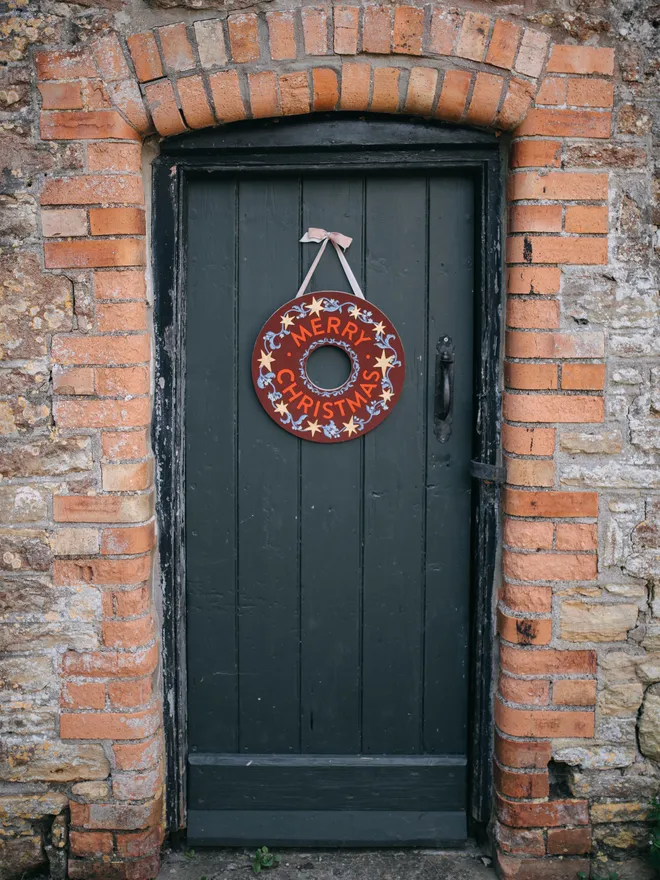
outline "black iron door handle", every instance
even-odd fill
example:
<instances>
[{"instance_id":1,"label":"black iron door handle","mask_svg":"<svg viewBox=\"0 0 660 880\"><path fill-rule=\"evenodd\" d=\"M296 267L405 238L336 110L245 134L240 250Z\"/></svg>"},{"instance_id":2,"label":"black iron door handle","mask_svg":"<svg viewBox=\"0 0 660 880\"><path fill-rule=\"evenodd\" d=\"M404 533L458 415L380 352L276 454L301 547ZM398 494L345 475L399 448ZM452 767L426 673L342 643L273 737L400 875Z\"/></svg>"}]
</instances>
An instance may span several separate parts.
<instances>
[{"instance_id":1,"label":"black iron door handle","mask_svg":"<svg viewBox=\"0 0 660 880\"><path fill-rule=\"evenodd\" d=\"M434 430L436 438L441 442L445 442L450 438L452 427L453 405L454 367L454 346L451 337L443 336L438 341L436 348L435 381Z\"/></svg>"}]
</instances>

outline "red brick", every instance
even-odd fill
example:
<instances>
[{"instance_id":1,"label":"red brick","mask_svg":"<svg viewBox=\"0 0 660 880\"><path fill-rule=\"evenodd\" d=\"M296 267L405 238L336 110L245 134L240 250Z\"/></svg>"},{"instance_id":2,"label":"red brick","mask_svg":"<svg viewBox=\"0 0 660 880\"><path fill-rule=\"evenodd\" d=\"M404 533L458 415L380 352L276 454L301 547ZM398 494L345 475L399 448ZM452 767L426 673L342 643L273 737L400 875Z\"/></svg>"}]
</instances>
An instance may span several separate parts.
<instances>
[{"instance_id":1,"label":"red brick","mask_svg":"<svg viewBox=\"0 0 660 880\"><path fill-rule=\"evenodd\" d=\"M561 269L552 267L524 266L516 266L508 269L507 274L507 292L511 294L524 295L552 295L559 292L561 281Z\"/></svg>"},{"instance_id":2,"label":"red brick","mask_svg":"<svg viewBox=\"0 0 660 880\"><path fill-rule=\"evenodd\" d=\"M392 113L397 112L399 104L399 89L400 69L377 67L373 69L373 82L371 102L369 109L373 112Z\"/></svg>"},{"instance_id":3,"label":"red brick","mask_svg":"<svg viewBox=\"0 0 660 880\"><path fill-rule=\"evenodd\" d=\"M109 83L129 79L131 75L119 39L115 33L108 33L97 38L93 44L93 51L95 59L104 82Z\"/></svg>"},{"instance_id":4,"label":"red brick","mask_svg":"<svg viewBox=\"0 0 660 880\"><path fill-rule=\"evenodd\" d=\"M162 791L163 785L162 773L160 767L143 773L114 773L112 779L112 791L115 798L125 801L136 801L156 796Z\"/></svg>"},{"instance_id":5,"label":"red brick","mask_svg":"<svg viewBox=\"0 0 660 880\"><path fill-rule=\"evenodd\" d=\"M509 207L509 232L562 232L562 205L522 205L514 204Z\"/></svg>"},{"instance_id":6,"label":"red brick","mask_svg":"<svg viewBox=\"0 0 660 880\"><path fill-rule=\"evenodd\" d=\"M143 301L146 296L146 285L143 271L127 270L129 271L110 271L94 273L94 279L95 297L97 301L108 300L124 300Z\"/></svg>"},{"instance_id":7,"label":"red brick","mask_svg":"<svg viewBox=\"0 0 660 880\"><path fill-rule=\"evenodd\" d=\"M187 125L193 129L199 129L215 125L215 118L209 105L203 81L201 76L191 76L177 80L177 88L184 117Z\"/></svg>"},{"instance_id":8,"label":"red brick","mask_svg":"<svg viewBox=\"0 0 660 880\"><path fill-rule=\"evenodd\" d=\"M472 124L487 126L491 125L495 117L504 85L504 79L500 76L479 72L478 71L473 92L465 119Z\"/></svg>"},{"instance_id":9,"label":"red brick","mask_svg":"<svg viewBox=\"0 0 660 880\"><path fill-rule=\"evenodd\" d=\"M153 547L155 535L154 523L152 522L141 526L128 528L107 529L102 531L101 544L101 554L106 555L120 555L142 553L146 552Z\"/></svg>"},{"instance_id":10,"label":"red brick","mask_svg":"<svg viewBox=\"0 0 660 880\"><path fill-rule=\"evenodd\" d=\"M502 431L502 442L505 450L512 453L522 455L553 455L555 446L555 436L556 432L554 428L532 428L508 425L504 425Z\"/></svg>"},{"instance_id":11,"label":"red brick","mask_svg":"<svg viewBox=\"0 0 660 880\"><path fill-rule=\"evenodd\" d=\"M159 728L160 718L157 708L144 711L120 713L103 712L95 713L83 712L75 714L62 713L60 717L60 735L62 739L128 740L143 738L151 735Z\"/></svg>"},{"instance_id":12,"label":"red brick","mask_svg":"<svg viewBox=\"0 0 660 880\"><path fill-rule=\"evenodd\" d=\"M568 395L549 395L523 394L514 395L505 393L503 409L504 417L510 421L525 422L589 423L601 423L604 419L604 402L601 397Z\"/></svg>"},{"instance_id":13,"label":"red brick","mask_svg":"<svg viewBox=\"0 0 660 880\"><path fill-rule=\"evenodd\" d=\"M81 87L80 83L74 82L48 82L44 83L40 83L38 87L42 97L42 108L45 110L72 110L81 109L83 106Z\"/></svg>"},{"instance_id":14,"label":"red brick","mask_svg":"<svg viewBox=\"0 0 660 880\"><path fill-rule=\"evenodd\" d=\"M510 489L506 489L504 493L504 509L507 514L518 516L530 516L566 518L579 517L579 518L598 517L598 495L594 492L533 492Z\"/></svg>"},{"instance_id":15,"label":"red brick","mask_svg":"<svg viewBox=\"0 0 660 880\"><path fill-rule=\"evenodd\" d=\"M546 140L515 140L510 152L510 168L529 167L537 167L544 168L560 166L561 160L562 145L560 141Z\"/></svg>"},{"instance_id":16,"label":"red brick","mask_svg":"<svg viewBox=\"0 0 660 880\"><path fill-rule=\"evenodd\" d=\"M90 368L77 368L60 371L56 368L53 372L53 389L57 394L70 395L91 395L95 393L95 379L94 370Z\"/></svg>"},{"instance_id":17,"label":"red brick","mask_svg":"<svg viewBox=\"0 0 660 880\"><path fill-rule=\"evenodd\" d=\"M456 52L457 56L479 62L483 59L491 23L490 17L479 13L467 11L464 17Z\"/></svg>"},{"instance_id":18,"label":"red brick","mask_svg":"<svg viewBox=\"0 0 660 880\"><path fill-rule=\"evenodd\" d=\"M506 517L504 521L504 543L509 546L524 549L540 550L552 548L554 529L553 524L549 522L540 522L519 520Z\"/></svg>"},{"instance_id":19,"label":"red brick","mask_svg":"<svg viewBox=\"0 0 660 880\"><path fill-rule=\"evenodd\" d=\"M550 742L511 740L502 736L497 730L495 736L495 751L497 759L500 764L516 768L546 769L551 757L551 746Z\"/></svg>"},{"instance_id":20,"label":"red brick","mask_svg":"<svg viewBox=\"0 0 660 880\"><path fill-rule=\"evenodd\" d=\"M537 772L527 773L505 769L494 763L494 784L496 789L501 795L514 798L547 798L549 793L549 780L547 772ZM544 682L536 682L536 684L548 684Z\"/></svg>"},{"instance_id":21,"label":"red brick","mask_svg":"<svg viewBox=\"0 0 660 880\"><path fill-rule=\"evenodd\" d=\"M458 70L447 70L444 75L441 92L437 106L435 116L446 121L459 122L463 115L472 78L472 74L466 71Z\"/></svg>"},{"instance_id":22,"label":"red brick","mask_svg":"<svg viewBox=\"0 0 660 880\"><path fill-rule=\"evenodd\" d=\"M159 851L163 841L163 833L160 827L156 826L154 828L136 833L118 834L116 838L118 855L128 858L137 858L146 855L150 853Z\"/></svg>"},{"instance_id":23,"label":"red brick","mask_svg":"<svg viewBox=\"0 0 660 880\"><path fill-rule=\"evenodd\" d=\"M147 398L136 398L136 399L120 401L108 399L100 400L59 400L54 404L53 413L55 423L61 429L79 428L130 427L135 427L149 424L151 417L151 401Z\"/></svg>"},{"instance_id":24,"label":"red brick","mask_svg":"<svg viewBox=\"0 0 660 880\"><path fill-rule=\"evenodd\" d=\"M594 332L568 333L541 333L506 331L506 352L507 356L519 358L602 358L604 354L604 338L602 333Z\"/></svg>"},{"instance_id":25,"label":"red brick","mask_svg":"<svg viewBox=\"0 0 660 880\"><path fill-rule=\"evenodd\" d=\"M565 225L565 231L575 233L607 233L608 229L608 208L605 206L581 206L569 206L566 208Z\"/></svg>"},{"instance_id":26,"label":"red brick","mask_svg":"<svg viewBox=\"0 0 660 880\"><path fill-rule=\"evenodd\" d=\"M512 827L556 827L564 825L589 825L587 800L558 800L550 802L530 803L516 802L497 796L496 800L497 812L501 820ZM553 714L587 714L585 713L549 713ZM546 714L538 711L534 715Z\"/></svg>"},{"instance_id":27,"label":"red brick","mask_svg":"<svg viewBox=\"0 0 660 880\"><path fill-rule=\"evenodd\" d=\"M356 54L358 49L358 19L359 11L357 7L345 6L334 6L334 52L341 55L348 54Z\"/></svg>"},{"instance_id":28,"label":"red brick","mask_svg":"<svg viewBox=\"0 0 660 880\"><path fill-rule=\"evenodd\" d=\"M119 204L144 205L143 183L139 177L126 175L113 175L89 174L76 177L46 179L41 195L41 205L52 205Z\"/></svg>"},{"instance_id":29,"label":"red brick","mask_svg":"<svg viewBox=\"0 0 660 880\"><path fill-rule=\"evenodd\" d=\"M102 632L104 643L107 647L124 648L142 647L154 639L155 633L153 620L150 615L145 617L131 620L113 621L105 621L102 625ZM151 557L145 557L151 563ZM136 736L131 738L140 738Z\"/></svg>"},{"instance_id":30,"label":"red brick","mask_svg":"<svg viewBox=\"0 0 660 880\"><path fill-rule=\"evenodd\" d=\"M112 432L108 431L102 433L102 451L105 458L113 460L138 459L145 457L148 449L146 430L142 429L135 431Z\"/></svg>"},{"instance_id":31,"label":"red brick","mask_svg":"<svg viewBox=\"0 0 660 880\"><path fill-rule=\"evenodd\" d=\"M66 560L58 559L54 561L53 581L56 586L63 586L83 584L88 584L104 586L116 584L136 584L147 580L151 571L151 556L147 555L128 559L100 559Z\"/></svg>"},{"instance_id":32,"label":"red brick","mask_svg":"<svg viewBox=\"0 0 660 880\"><path fill-rule=\"evenodd\" d=\"M552 619L529 618L513 617L498 608L497 617L498 632L503 639L514 644L534 645L545 645L549 643L552 637ZM511 555L510 551L504 551L504 556Z\"/></svg>"},{"instance_id":33,"label":"red brick","mask_svg":"<svg viewBox=\"0 0 660 880\"><path fill-rule=\"evenodd\" d=\"M563 711L519 709L506 706L498 700L495 705L495 722L499 729L510 735L521 737L530 736L553 738L590 738L594 737L595 721L594 712L578 711Z\"/></svg>"},{"instance_id":34,"label":"red brick","mask_svg":"<svg viewBox=\"0 0 660 880\"><path fill-rule=\"evenodd\" d=\"M411 6L396 6L394 13L393 44L393 53L413 55L421 55L424 29L424 10Z\"/></svg>"},{"instance_id":35,"label":"red brick","mask_svg":"<svg viewBox=\"0 0 660 880\"><path fill-rule=\"evenodd\" d=\"M536 679L537 680L518 679L503 675L499 679L499 692L504 700L523 705L549 705L549 690L550 686L548 681ZM506 791L499 785L499 790L506 794L514 795L512 791ZM545 796L522 794L521 797L536 796Z\"/></svg>"},{"instance_id":36,"label":"red brick","mask_svg":"<svg viewBox=\"0 0 660 880\"><path fill-rule=\"evenodd\" d=\"M553 487L555 480L555 466L552 460L535 460L506 458L507 483L511 485L543 487Z\"/></svg>"},{"instance_id":37,"label":"red brick","mask_svg":"<svg viewBox=\"0 0 660 880\"><path fill-rule=\"evenodd\" d=\"M75 804L75 823L85 828L125 831L133 831L161 824L162 814L162 797L155 800L139 804L96 803L88 805ZM132 873L121 880L146 880L150 877L154 877L158 870L156 866L155 872L150 874L141 873L137 874ZM87 873L75 875L80 880L86 880L91 876L96 877L100 875L91 873L89 863L82 862ZM72 801L72 824L74 819L74 805Z\"/></svg>"},{"instance_id":38,"label":"red brick","mask_svg":"<svg viewBox=\"0 0 660 880\"><path fill-rule=\"evenodd\" d=\"M147 394L150 388L150 375L148 367L125 367L120 368L97 368L96 373L96 387L98 396L133 396Z\"/></svg>"},{"instance_id":39,"label":"red brick","mask_svg":"<svg viewBox=\"0 0 660 880\"><path fill-rule=\"evenodd\" d=\"M100 855L110 855L113 851L113 835L109 832L101 832L71 831L69 837L69 843L72 854L80 857Z\"/></svg>"},{"instance_id":40,"label":"red brick","mask_svg":"<svg viewBox=\"0 0 660 880\"><path fill-rule=\"evenodd\" d=\"M103 463L102 468L102 486L104 491L113 492L125 491L129 492L147 489L152 485L153 477L153 467L151 459L146 461L133 463Z\"/></svg>"},{"instance_id":41,"label":"red brick","mask_svg":"<svg viewBox=\"0 0 660 880\"><path fill-rule=\"evenodd\" d=\"M108 693L111 704L114 708L132 708L148 704L153 694L152 679L150 676L138 679L117 681L110 681L108 684ZM153 793L146 795L146 797L153 796Z\"/></svg>"},{"instance_id":42,"label":"red brick","mask_svg":"<svg viewBox=\"0 0 660 880\"><path fill-rule=\"evenodd\" d=\"M487 64L502 68L511 69L513 64L522 31L521 27L503 19L498 19L495 23L485 60Z\"/></svg>"},{"instance_id":43,"label":"red brick","mask_svg":"<svg viewBox=\"0 0 660 880\"><path fill-rule=\"evenodd\" d=\"M613 85L611 81L595 79L569 78L568 83L566 104L574 106L587 107L597 107L610 108L613 103Z\"/></svg>"},{"instance_id":44,"label":"red brick","mask_svg":"<svg viewBox=\"0 0 660 880\"><path fill-rule=\"evenodd\" d=\"M566 200L606 200L608 196L608 184L609 174L600 172L584 173L569 171L563 171L539 172L531 171L529 172L519 172L510 176L508 190L509 198L513 200L521 199Z\"/></svg>"},{"instance_id":45,"label":"red brick","mask_svg":"<svg viewBox=\"0 0 660 880\"><path fill-rule=\"evenodd\" d=\"M44 259L46 268L85 268L119 266L134 266L145 265L146 259L145 241L139 239L123 238L119 239L64 241L45 242L44 247Z\"/></svg>"},{"instance_id":46,"label":"red brick","mask_svg":"<svg viewBox=\"0 0 660 880\"><path fill-rule=\"evenodd\" d=\"M127 171L140 172L142 167L141 148L140 144L116 143L89 143L87 147L88 167L90 171Z\"/></svg>"},{"instance_id":47,"label":"red brick","mask_svg":"<svg viewBox=\"0 0 660 880\"><path fill-rule=\"evenodd\" d=\"M127 37L127 42L133 61L137 77L140 82L147 82L163 77L163 71L159 53L155 38L152 32L148 31Z\"/></svg>"},{"instance_id":48,"label":"red brick","mask_svg":"<svg viewBox=\"0 0 660 880\"><path fill-rule=\"evenodd\" d=\"M594 554L574 553L513 553L509 551L504 551L503 568L505 576L517 580L544 581L582 581L593 580L597 574L597 558Z\"/></svg>"},{"instance_id":49,"label":"red brick","mask_svg":"<svg viewBox=\"0 0 660 880\"><path fill-rule=\"evenodd\" d=\"M294 15L290 12L273 12L266 15L269 34L270 53L273 60L290 60L296 58L296 46L294 26Z\"/></svg>"},{"instance_id":50,"label":"red brick","mask_svg":"<svg viewBox=\"0 0 660 880\"><path fill-rule=\"evenodd\" d=\"M515 63L515 70L519 73L535 78L539 76L542 70L549 42L548 36L540 32L528 29L525 29Z\"/></svg>"},{"instance_id":51,"label":"red brick","mask_svg":"<svg viewBox=\"0 0 660 880\"><path fill-rule=\"evenodd\" d=\"M505 583L502 595L502 602L512 610L521 612L544 613L550 613L552 606L552 588L526 585L517 585Z\"/></svg>"},{"instance_id":52,"label":"red brick","mask_svg":"<svg viewBox=\"0 0 660 880\"><path fill-rule=\"evenodd\" d=\"M72 80L82 78L94 78L99 75L90 52L87 48L78 50L65 51L49 50L35 53L35 62L38 80Z\"/></svg>"},{"instance_id":53,"label":"red brick","mask_svg":"<svg viewBox=\"0 0 660 880\"><path fill-rule=\"evenodd\" d=\"M504 852L537 856L544 856L546 852L545 839L543 832L537 829L531 830L523 830L513 829L496 821L494 822L495 838L499 848Z\"/></svg>"},{"instance_id":54,"label":"red brick","mask_svg":"<svg viewBox=\"0 0 660 880\"><path fill-rule=\"evenodd\" d=\"M145 95L154 124L159 134L163 136L170 136L182 133L187 130L177 105L173 88L169 80L162 80L157 82L149 84L145 87Z\"/></svg>"},{"instance_id":55,"label":"red brick","mask_svg":"<svg viewBox=\"0 0 660 880\"><path fill-rule=\"evenodd\" d=\"M308 71L302 71L297 73L286 74L279 76L279 90L283 115L297 115L310 113L311 101Z\"/></svg>"},{"instance_id":56,"label":"red brick","mask_svg":"<svg viewBox=\"0 0 660 880\"><path fill-rule=\"evenodd\" d=\"M66 674L76 676L108 678L118 676L132 678L152 673L156 668L159 658L158 645L153 645L148 648L126 653L114 651L81 653L69 652L64 655L63 668Z\"/></svg>"},{"instance_id":57,"label":"red brick","mask_svg":"<svg viewBox=\"0 0 660 880\"><path fill-rule=\"evenodd\" d=\"M565 364L562 368L562 375L561 386L563 390L603 390L605 382L605 364Z\"/></svg>"},{"instance_id":58,"label":"red brick","mask_svg":"<svg viewBox=\"0 0 660 880\"><path fill-rule=\"evenodd\" d=\"M576 550L587 551L597 549L598 544L597 523L590 524L558 523L556 529L556 546L558 550Z\"/></svg>"},{"instance_id":59,"label":"red brick","mask_svg":"<svg viewBox=\"0 0 660 880\"><path fill-rule=\"evenodd\" d=\"M596 704L596 698L597 684L596 680L566 680L555 681L553 685L553 694L552 692L553 703L557 705L580 706L592 706Z\"/></svg>"},{"instance_id":60,"label":"red brick","mask_svg":"<svg viewBox=\"0 0 660 880\"><path fill-rule=\"evenodd\" d=\"M588 650L575 651L567 650L553 650L546 648L539 648L517 647L510 645L500 645L500 660L502 669L512 674L519 675L535 675L540 676L562 674L596 674L596 652ZM537 731L531 735L537 737L544 737L543 733ZM524 734L513 734L517 736Z\"/></svg>"},{"instance_id":61,"label":"red brick","mask_svg":"<svg viewBox=\"0 0 660 880\"><path fill-rule=\"evenodd\" d=\"M116 767L121 770L143 770L157 765L161 750L161 743L159 738L154 738L141 743L130 743L112 744L112 750Z\"/></svg>"},{"instance_id":62,"label":"red brick","mask_svg":"<svg viewBox=\"0 0 660 880\"><path fill-rule=\"evenodd\" d=\"M442 55L451 55L457 43L462 23L460 12L456 9L435 9L432 14L430 37L430 52Z\"/></svg>"},{"instance_id":63,"label":"red brick","mask_svg":"<svg viewBox=\"0 0 660 880\"><path fill-rule=\"evenodd\" d=\"M504 100L495 122L497 127L507 130L512 130L518 127L527 114L533 100L533 90L530 82L511 77L508 83Z\"/></svg>"},{"instance_id":64,"label":"red brick","mask_svg":"<svg viewBox=\"0 0 660 880\"><path fill-rule=\"evenodd\" d=\"M195 58L187 34L187 28L183 22L162 27L158 27L157 31L161 44L163 58L167 67L171 70L177 72L186 71L195 68Z\"/></svg>"},{"instance_id":65,"label":"red brick","mask_svg":"<svg viewBox=\"0 0 660 880\"><path fill-rule=\"evenodd\" d=\"M338 81L336 72L328 68L315 68L312 73L313 81L313 109L316 113L335 109L339 99Z\"/></svg>"},{"instance_id":66,"label":"red brick","mask_svg":"<svg viewBox=\"0 0 660 880\"><path fill-rule=\"evenodd\" d=\"M538 108L532 108L516 132L516 136L533 136L537 135L555 137L602 138L609 138L611 134L611 113L582 110Z\"/></svg>"},{"instance_id":67,"label":"red brick","mask_svg":"<svg viewBox=\"0 0 660 880\"><path fill-rule=\"evenodd\" d=\"M237 71L218 71L208 77L216 116L219 122L226 123L246 118L246 111L240 89Z\"/></svg>"},{"instance_id":68,"label":"red brick","mask_svg":"<svg viewBox=\"0 0 660 880\"><path fill-rule=\"evenodd\" d=\"M548 830L548 853L552 855L569 855L588 854L591 850L591 830L588 826L578 828L557 828Z\"/></svg>"},{"instance_id":69,"label":"red brick","mask_svg":"<svg viewBox=\"0 0 660 880\"><path fill-rule=\"evenodd\" d=\"M45 238L86 236L88 232L87 214L83 209L57 209L53 210L41 210L42 233Z\"/></svg>"},{"instance_id":70,"label":"red brick","mask_svg":"<svg viewBox=\"0 0 660 880\"><path fill-rule=\"evenodd\" d=\"M98 304L96 311L97 327L100 332L131 331L139 331L147 328L147 321L146 304L142 302L129 302L125 303L110 303Z\"/></svg>"},{"instance_id":71,"label":"red brick","mask_svg":"<svg viewBox=\"0 0 660 880\"><path fill-rule=\"evenodd\" d=\"M131 590L123 590L113 594L113 599L116 615L121 618L134 617L139 615L143 615L149 610L151 601L148 586L142 586L137 589Z\"/></svg>"},{"instance_id":72,"label":"red brick","mask_svg":"<svg viewBox=\"0 0 660 880\"><path fill-rule=\"evenodd\" d=\"M542 105L549 105L554 106L566 104L567 86L567 82L566 78L552 77L546 77L542 82L541 86L537 94L535 102L537 106Z\"/></svg>"},{"instance_id":73,"label":"red brick","mask_svg":"<svg viewBox=\"0 0 660 880\"><path fill-rule=\"evenodd\" d=\"M425 116L431 115L434 102L438 77L438 73L436 69L425 67L414 67L410 73L406 100L404 112Z\"/></svg>"},{"instance_id":74,"label":"red brick","mask_svg":"<svg viewBox=\"0 0 660 880\"><path fill-rule=\"evenodd\" d=\"M308 55L324 55L328 53L327 35L327 12L325 8L317 8L303 7L301 11L305 53Z\"/></svg>"},{"instance_id":75,"label":"red brick","mask_svg":"<svg viewBox=\"0 0 660 880\"><path fill-rule=\"evenodd\" d=\"M104 709L106 701L106 690L104 684L96 682L74 683L76 682L65 682L62 691L60 698L60 705L65 708L74 709Z\"/></svg>"},{"instance_id":76,"label":"red brick","mask_svg":"<svg viewBox=\"0 0 660 880\"><path fill-rule=\"evenodd\" d=\"M97 140L104 139L133 140L140 140L140 134L115 110L95 110L83 111L74 110L70 111L58 111L42 112L40 119L40 131L42 140Z\"/></svg>"},{"instance_id":77,"label":"red brick","mask_svg":"<svg viewBox=\"0 0 660 880\"><path fill-rule=\"evenodd\" d=\"M559 325L559 303L555 300L525 300L517 298L507 301L507 326L519 329L556 329Z\"/></svg>"},{"instance_id":78,"label":"red brick","mask_svg":"<svg viewBox=\"0 0 660 880\"><path fill-rule=\"evenodd\" d=\"M549 72L581 74L598 74L612 76L614 71L614 50L610 48L599 48L587 46L580 46L555 44L552 48L547 68Z\"/></svg>"},{"instance_id":79,"label":"red brick","mask_svg":"<svg viewBox=\"0 0 660 880\"><path fill-rule=\"evenodd\" d=\"M371 65L364 63L347 62L342 65L340 109L344 110L363 111L368 108L371 74Z\"/></svg>"},{"instance_id":80,"label":"red brick","mask_svg":"<svg viewBox=\"0 0 660 880\"><path fill-rule=\"evenodd\" d=\"M526 236L510 237L507 242L507 261L511 263L560 263L572 265L603 265L608 263L608 244L605 237L598 238L583 236L542 236L524 235Z\"/></svg>"},{"instance_id":81,"label":"red brick","mask_svg":"<svg viewBox=\"0 0 660 880\"><path fill-rule=\"evenodd\" d=\"M372 54L389 54L391 50L392 30L392 16L390 8L378 6L368 6L364 8L363 37L363 51Z\"/></svg>"},{"instance_id":82,"label":"red brick","mask_svg":"<svg viewBox=\"0 0 660 880\"><path fill-rule=\"evenodd\" d=\"M248 78L251 110L253 118L275 117L280 115L280 105L277 84L277 75L271 71L249 74Z\"/></svg>"},{"instance_id":83,"label":"red brick","mask_svg":"<svg viewBox=\"0 0 660 880\"><path fill-rule=\"evenodd\" d=\"M146 230L145 225L145 213L142 208L132 207L117 207L113 208L91 208L89 212L91 234L104 236L111 235L144 235Z\"/></svg>"},{"instance_id":84,"label":"red brick","mask_svg":"<svg viewBox=\"0 0 660 880\"><path fill-rule=\"evenodd\" d=\"M137 496L81 496L73 495L61 496L55 495L53 499L54 518L55 522L99 523L111 523L140 522L150 518L153 514L153 494L146 494Z\"/></svg>"}]
</instances>

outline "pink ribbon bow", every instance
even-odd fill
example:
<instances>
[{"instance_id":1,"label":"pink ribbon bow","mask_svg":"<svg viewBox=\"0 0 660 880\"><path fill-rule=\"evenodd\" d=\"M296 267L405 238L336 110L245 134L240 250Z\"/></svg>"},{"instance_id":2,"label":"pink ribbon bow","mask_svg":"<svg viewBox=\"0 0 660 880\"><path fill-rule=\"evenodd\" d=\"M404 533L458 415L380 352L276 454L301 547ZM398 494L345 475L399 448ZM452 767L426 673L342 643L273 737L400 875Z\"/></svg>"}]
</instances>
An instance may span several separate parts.
<instances>
[{"instance_id":1,"label":"pink ribbon bow","mask_svg":"<svg viewBox=\"0 0 660 880\"><path fill-rule=\"evenodd\" d=\"M328 240L345 250L352 244L352 238L337 232L329 232L323 229L310 227L300 240L302 243L313 242L319 243L323 241Z\"/></svg>"},{"instance_id":2,"label":"pink ribbon bow","mask_svg":"<svg viewBox=\"0 0 660 880\"><path fill-rule=\"evenodd\" d=\"M352 244L352 238L337 232L329 232L324 229L310 227L300 240L302 243L314 242L322 244L312 264L296 295L297 298L303 295L320 260L327 246L328 240L332 243L354 295L364 300L364 296L343 252Z\"/></svg>"}]
</instances>

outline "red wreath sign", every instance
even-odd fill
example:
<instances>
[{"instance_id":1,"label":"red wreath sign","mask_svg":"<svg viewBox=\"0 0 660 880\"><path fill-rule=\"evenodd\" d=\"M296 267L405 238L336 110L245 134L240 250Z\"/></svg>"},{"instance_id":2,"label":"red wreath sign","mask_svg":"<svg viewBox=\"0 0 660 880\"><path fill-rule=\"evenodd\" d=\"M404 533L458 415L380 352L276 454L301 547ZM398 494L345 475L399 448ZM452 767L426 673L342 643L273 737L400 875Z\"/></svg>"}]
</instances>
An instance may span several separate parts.
<instances>
[{"instance_id":1,"label":"red wreath sign","mask_svg":"<svg viewBox=\"0 0 660 880\"><path fill-rule=\"evenodd\" d=\"M310 229L302 241L323 241L322 246L296 297L283 305L268 319L257 337L252 358L252 374L255 390L264 409L275 422L290 433L308 440L326 443L341 442L361 436L379 425L391 411L402 391L405 372L404 354L400 339L391 322L378 308L366 302L341 250L350 244L351 239L338 233L327 233L323 230ZM313 383L307 373L307 362L311 354L322 346L337 346L349 356L351 366L349 378L337 389L324 389ZM303 294L329 239L339 256L354 293L325 291Z\"/></svg>"}]
</instances>

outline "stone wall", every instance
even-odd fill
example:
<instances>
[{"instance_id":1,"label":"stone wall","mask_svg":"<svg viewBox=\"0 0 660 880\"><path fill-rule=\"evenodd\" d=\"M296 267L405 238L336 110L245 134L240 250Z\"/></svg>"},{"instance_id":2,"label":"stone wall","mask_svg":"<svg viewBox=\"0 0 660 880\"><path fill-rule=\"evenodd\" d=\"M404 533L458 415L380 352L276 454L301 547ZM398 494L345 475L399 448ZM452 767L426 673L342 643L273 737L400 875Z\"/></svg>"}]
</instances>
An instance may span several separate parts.
<instances>
[{"instance_id":1,"label":"stone wall","mask_svg":"<svg viewBox=\"0 0 660 880\"><path fill-rule=\"evenodd\" d=\"M660 788L660 337L658 325L660 6L599 0L445 5L345 4L204 0L59 3L14 1L3 15L0 36L3 188L1 198L0 529L0 879L49 863L53 877L153 878L162 836L162 713L157 679L158 633L151 569L154 532L153 466L148 438L151 381L141 140L159 137L238 119L337 109L409 113L498 128L509 138L507 316L503 450L507 466L502 587L499 596L500 670L495 704L495 838L501 875L522 880L571 880L593 860L602 875L611 861L630 880L646 877L645 805Z\"/></svg>"}]
</instances>

